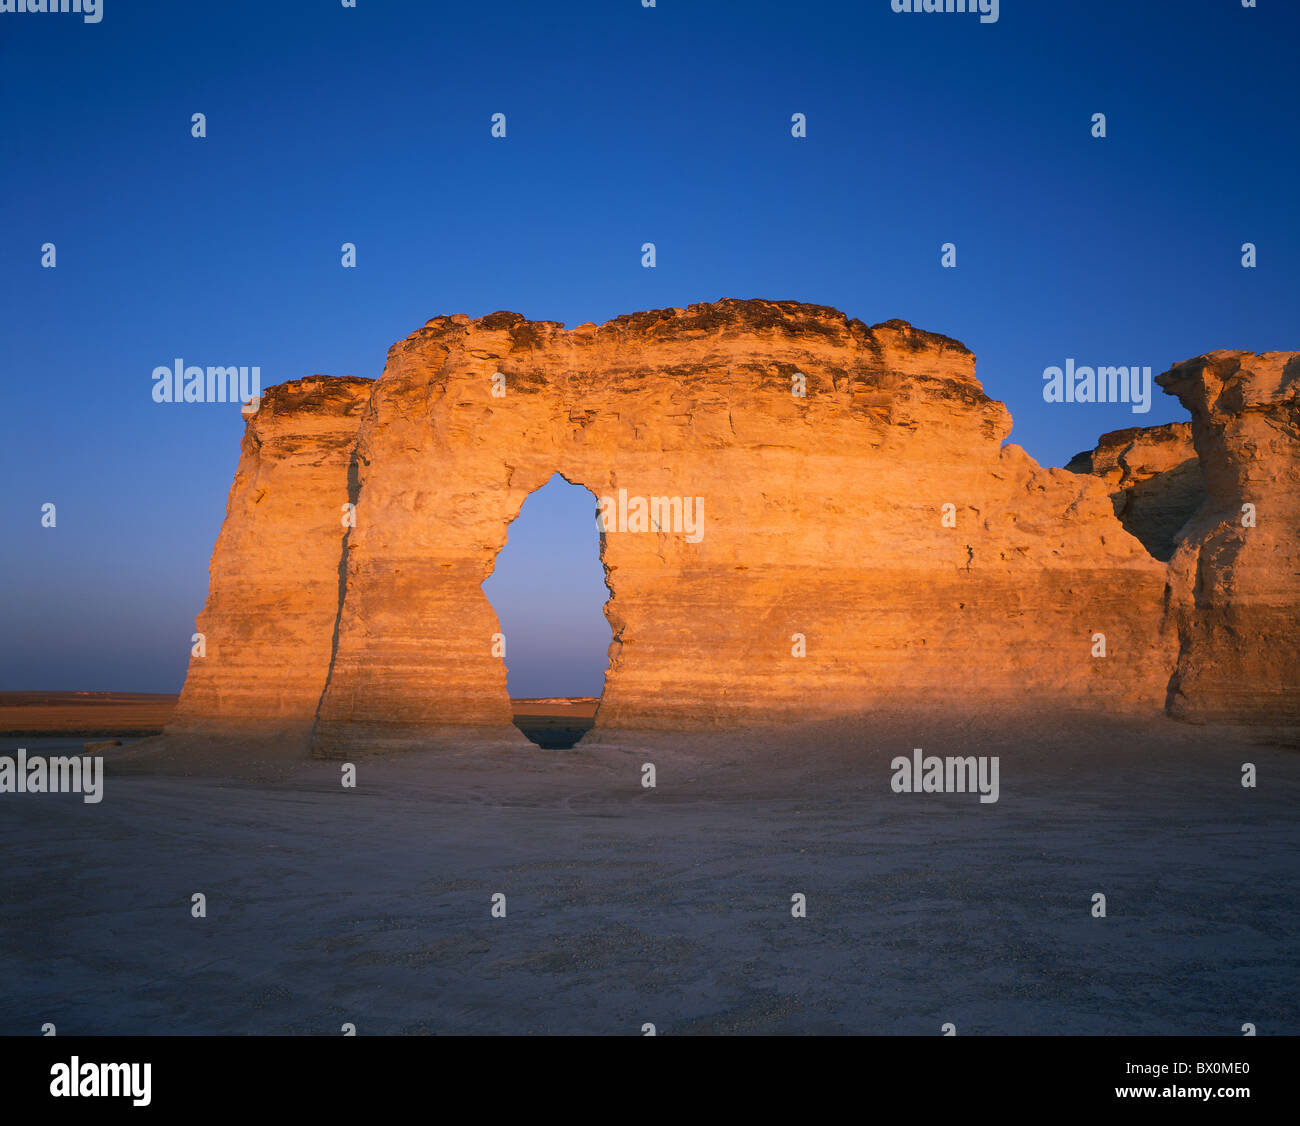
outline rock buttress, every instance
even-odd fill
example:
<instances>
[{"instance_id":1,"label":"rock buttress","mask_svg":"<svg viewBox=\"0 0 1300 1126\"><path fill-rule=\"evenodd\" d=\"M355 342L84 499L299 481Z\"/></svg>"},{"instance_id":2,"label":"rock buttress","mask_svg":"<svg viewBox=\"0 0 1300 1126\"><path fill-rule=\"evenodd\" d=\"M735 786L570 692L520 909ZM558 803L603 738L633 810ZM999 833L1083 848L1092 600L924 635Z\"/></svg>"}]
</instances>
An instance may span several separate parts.
<instances>
[{"instance_id":1,"label":"rock buttress","mask_svg":"<svg viewBox=\"0 0 1300 1126\"><path fill-rule=\"evenodd\" d=\"M1170 618L1181 636L1180 652L1168 699L1170 713L1193 720L1300 723L1300 353L1217 351L1177 365L1156 379L1166 392L1177 396L1192 415L1192 430L1209 497L1185 529L1170 564Z\"/></svg>"},{"instance_id":2,"label":"rock buttress","mask_svg":"<svg viewBox=\"0 0 1300 1126\"><path fill-rule=\"evenodd\" d=\"M374 384L373 380L317 376L271 387L247 425L225 519L211 559L209 596L195 628L204 636L205 656L192 656L185 685L168 731L310 732L328 673L340 600L341 565L345 536L343 506L350 501L349 470L361 415Z\"/></svg>"}]
</instances>

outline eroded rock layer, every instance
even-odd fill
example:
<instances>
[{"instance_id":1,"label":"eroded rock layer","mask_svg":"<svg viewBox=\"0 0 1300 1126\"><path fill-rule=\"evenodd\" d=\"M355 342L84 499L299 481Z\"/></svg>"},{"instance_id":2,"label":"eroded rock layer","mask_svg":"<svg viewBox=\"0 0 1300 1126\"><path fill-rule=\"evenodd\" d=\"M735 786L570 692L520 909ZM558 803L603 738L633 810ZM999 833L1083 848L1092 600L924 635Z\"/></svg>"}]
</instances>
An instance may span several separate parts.
<instances>
[{"instance_id":1,"label":"eroded rock layer","mask_svg":"<svg viewBox=\"0 0 1300 1126\"><path fill-rule=\"evenodd\" d=\"M1183 431L1106 442L1082 473L1041 467L1007 438L1011 417L976 381L974 356L958 342L893 321L869 327L830 308L769 301L725 302L635 314L572 329L511 314L439 316L393 348L378 382L308 380L274 389L249 427L200 627L208 636L208 657L193 660L180 711L186 724L216 726L227 719L312 723L318 754L454 740L465 727L514 738L497 619L481 588L526 497L557 473L613 502L601 540L614 642L595 729L688 728L847 716L894 708L1164 709L1177 664L1181 699L1200 694L1218 642L1206 614L1167 591L1170 569L1158 559L1198 484ZM1294 606L1294 578L1264 589L1235 572L1230 587L1272 608L1246 622L1277 631ZM1196 422L1196 451L1232 444L1215 422ZM356 527L340 527L340 504L356 503Z\"/></svg>"}]
</instances>

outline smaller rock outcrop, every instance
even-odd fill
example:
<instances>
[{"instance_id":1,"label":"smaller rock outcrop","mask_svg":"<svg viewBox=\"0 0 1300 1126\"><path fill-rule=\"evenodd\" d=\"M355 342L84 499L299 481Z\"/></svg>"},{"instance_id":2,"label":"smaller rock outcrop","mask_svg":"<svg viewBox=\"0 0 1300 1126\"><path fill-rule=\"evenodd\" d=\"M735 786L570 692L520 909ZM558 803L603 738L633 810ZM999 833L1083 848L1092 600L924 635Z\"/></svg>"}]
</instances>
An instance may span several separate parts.
<instances>
[{"instance_id":1,"label":"smaller rock outcrop","mask_svg":"<svg viewBox=\"0 0 1300 1126\"><path fill-rule=\"evenodd\" d=\"M1176 537L1206 499L1205 481L1193 441L1191 423L1173 423L1154 427L1117 430L1102 435L1095 450L1081 452L1064 467L1069 471L1097 476L1107 484L1117 516L1128 532L1136 537L1154 557L1167 563L1174 552Z\"/></svg>"}]
</instances>

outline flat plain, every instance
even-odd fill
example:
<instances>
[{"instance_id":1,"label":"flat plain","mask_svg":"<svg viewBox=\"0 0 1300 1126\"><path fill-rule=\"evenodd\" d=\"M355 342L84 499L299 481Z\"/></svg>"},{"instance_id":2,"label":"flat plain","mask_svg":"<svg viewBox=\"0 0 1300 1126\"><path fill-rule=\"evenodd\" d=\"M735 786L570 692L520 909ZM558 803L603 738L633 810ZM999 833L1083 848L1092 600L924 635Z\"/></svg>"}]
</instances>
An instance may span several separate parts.
<instances>
[{"instance_id":1,"label":"flat plain","mask_svg":"<svg viewBox=\"0 0 1300 1126\"><path fill-rule=\"evenodd\" d=\"M950 1021L961 1034L1220 1034L1300 1032L1300 826L1300 748L1287 732L1185 725L1163 718L1003 717L950 722L938 707L930 717L879 716L852 730L831 725L732 735L590 734L571 750L545 750L520 740L473 740L462 750L355 757L356 788L342 787L343 763L309 758L271 739L239 746L152 738L106 751L105 800L89 806L76 795L0 795L0 1034L37 1034L48 1021L62 1034L336 1034L349 1022L362 1034L639 1034L648 1022L662 1034L936 1034ZM928 754L998 755L1001 796L894 793L890 762L918 747ZM7 737L0 753L75 753L79 740ZM1256 764L1257 787L1240 785L1244 762ZM206 918L192 917L193 894L206 896ZM1106 895L1106 917L1093 917L1094 894ZM494 894L505 895L505 917L492 917ZM806 918L792 914L793 896L806 897Z\"/></svg>"}]
</instances>

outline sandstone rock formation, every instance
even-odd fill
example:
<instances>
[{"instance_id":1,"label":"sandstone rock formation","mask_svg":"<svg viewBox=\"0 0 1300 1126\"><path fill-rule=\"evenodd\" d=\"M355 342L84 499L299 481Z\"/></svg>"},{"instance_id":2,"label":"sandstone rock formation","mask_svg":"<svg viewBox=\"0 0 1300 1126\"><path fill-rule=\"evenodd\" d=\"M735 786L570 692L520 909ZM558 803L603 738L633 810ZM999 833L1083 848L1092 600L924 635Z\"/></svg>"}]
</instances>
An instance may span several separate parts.
<instances>
[{"instance_id":1,"label":"sandstone rock formation","mask_svg":"<svg viewBox=\"0 0 1300 1126\"><path fill-rule=\"evenodd\" d=\"M481 588L526 497L557 473L628 510L641 498L667 498L650 527L616 519L601 536L613 639L596 729L698 727L869 714L880 707L1162 710L1177 665L1183 698L1209 683L1193 655L1217 644L1192 610L1170 610L1170 572L1117 517L1111 493L1129 493L1128 525L1154 543L1172 539L1173 511L1192 487L1185 440L1172 432L1093 457L1103 476L1041 467L1016 445L1003 445L1012 423L1005 407L984 395L966 347L896 320L870 327L833 309L787 302L728 301L629 315L572 329L511 314L440 316L393 348L379 381L311 379L271 389L249 425L199 629L208 635L208 656L192 659L180 721L216 731L256 724L313 728L317 753L455 741L466 727L513 737L504 663L492 651L499 624ZM1270 614L1250 619L1276 632L1294 604L1294 577L1268 594ZM1197 450L1228 440L1195 420ZM684 506L702 517L698 537L673 520ZM356 527L340 527L340 507L355 503Z\"/></svg>"}]
</instances>

